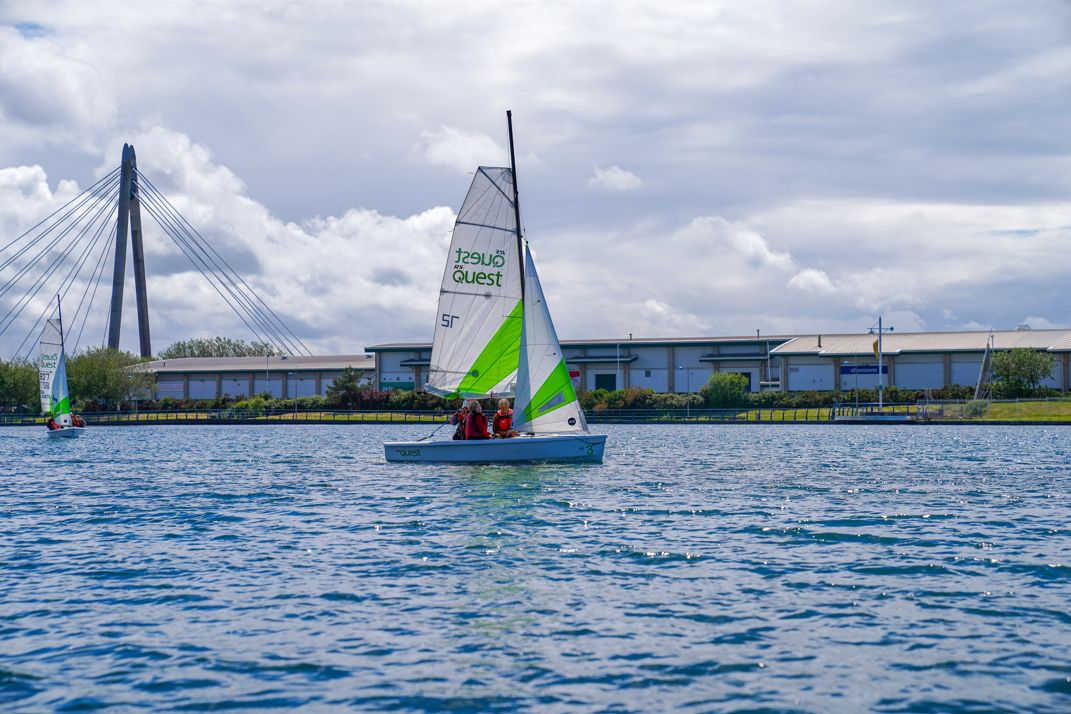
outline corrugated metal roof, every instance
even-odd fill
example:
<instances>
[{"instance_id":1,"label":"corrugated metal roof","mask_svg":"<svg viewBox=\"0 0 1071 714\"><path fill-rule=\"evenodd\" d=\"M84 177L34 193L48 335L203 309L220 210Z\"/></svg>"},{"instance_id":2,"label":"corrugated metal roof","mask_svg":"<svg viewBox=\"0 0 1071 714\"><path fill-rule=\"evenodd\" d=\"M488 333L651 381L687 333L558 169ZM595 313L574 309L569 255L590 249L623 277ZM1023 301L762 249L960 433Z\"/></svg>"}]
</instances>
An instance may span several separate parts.
<instances>
[{"instance_id":1,"label":"corrugated metal roof","mask_svg":"<svg viewBox=\"0 0 1071 714\"><path fill-rule=\"evenodd\" d=\"M1071 330L1006 330L995 331L904 333L890 333L885 335L882 342L883 352L890 355L903 353L966 352L980 352L985 350L988 338L992 333L995 349L1002 350L1018 348L1058 351L1071 349ZM771 350L773 355L860 356L873 354L873 345L877 335L865 334L811 335L801 336Z\"/></svg>"},{"instance_id":2,"label":"corrugated metal roof","mask_svg":"<svg viewBox=\"0 0 1071 714\"><path fill-rule=\"evenodd\" d=\"M585 347L642 346L683 346L727 344L751 344L780 343L792 339L793 335L763 335L761 337L747 336L712 337L658 338L603 338L583 340L560 340L563 347L581 348ZM419 351L432 349L431 343L386 343L364 347L368 352L391 351Z\"/></svg>"},{"instance_id":3,"label":"corrugated metal roof","mask_svg":"<svg viewBox=\"0 0 1071 714\"><path fill-rule=\"evenodd\" d=\"M142 368L157 373L219 372L245 372L269 370L276 372L283 371L337 371L349 367L368 370L374 369L374 355L362 355L268 357L186 358L159 360L145 363Z\"/></svg>"}]
</instances>

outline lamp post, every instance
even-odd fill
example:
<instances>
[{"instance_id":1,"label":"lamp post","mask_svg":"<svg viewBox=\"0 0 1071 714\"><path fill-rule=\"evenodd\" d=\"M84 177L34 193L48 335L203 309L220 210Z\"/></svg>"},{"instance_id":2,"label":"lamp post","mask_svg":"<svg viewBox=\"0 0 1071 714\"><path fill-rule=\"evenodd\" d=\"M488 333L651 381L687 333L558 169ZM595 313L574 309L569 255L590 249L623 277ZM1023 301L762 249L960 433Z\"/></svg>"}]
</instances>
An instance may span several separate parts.
<instances>
[{"instance_id":1,"label":"lamp post","mask_svg":"<svg viewBox=\"0 0 1071 714\"><path fill-rule=\"evenodd\" d=\"M297 420L297 396L295 391L292 397L294 405L293 422ZM288 393L294 391L289 389L290 384L290 377L295 374L292 370L287 373L287 381Z\"/></svg>"},{"instance_id":2,"label":"lamp post","mask_svg":"<svg viewBox=\"0 0 1071 714\"><path fill-rule=\"evenodd\" d=\"M883 371L883 333L895 331L893 327L884 328L880 315L877 324L869 329L869 334L877 334L878 384L878 400L879 414L883 409L883 390L884 386Z\"/></svg>"}]
</instances>

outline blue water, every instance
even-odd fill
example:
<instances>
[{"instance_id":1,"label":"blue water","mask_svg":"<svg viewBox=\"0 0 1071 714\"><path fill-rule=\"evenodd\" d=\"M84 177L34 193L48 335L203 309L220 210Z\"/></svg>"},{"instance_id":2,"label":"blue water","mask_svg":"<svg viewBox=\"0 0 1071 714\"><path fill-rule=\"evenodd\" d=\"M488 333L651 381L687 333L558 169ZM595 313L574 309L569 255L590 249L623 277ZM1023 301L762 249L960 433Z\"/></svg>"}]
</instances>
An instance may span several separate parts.
<instances>
[{"instance_id":1,"label":"blue water","mask_svg":"<svg viewBox=\"0 0 1071 714\"><path fill-rule=\"evenodd\" d=\"M0 710L184 711L283 708L427 711L978 711L1071 712L1071 430L1063 427L853 427L831 426L610 427L605 465L491 467L388 465L382 461L381 441L426 434L427 427L352 426L92 428L83 440L48 442L37 429L0 428Z\"/></svg>"}]
</instances>

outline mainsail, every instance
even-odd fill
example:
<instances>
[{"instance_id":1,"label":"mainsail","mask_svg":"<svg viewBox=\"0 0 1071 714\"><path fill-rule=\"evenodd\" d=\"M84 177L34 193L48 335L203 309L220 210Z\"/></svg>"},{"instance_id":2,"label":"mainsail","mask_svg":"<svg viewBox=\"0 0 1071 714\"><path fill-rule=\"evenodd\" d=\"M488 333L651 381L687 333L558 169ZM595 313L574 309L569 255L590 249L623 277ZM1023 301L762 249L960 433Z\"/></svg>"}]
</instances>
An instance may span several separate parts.
<instances>
[{"instance_id":1,"label":"mainsail","mask_svg":"<svg viewBox=\"0 0 1071 714\"><path fill-rule=\"evenodd\" d=\"M521 337L524 311L512 171L507 168L479 167L455 223L440 292L434 340L426 389L437 394L477 398L492 395L508 395L514 391L521 348Z\"/></svg>"},{"instance_id":2,"label":"mainsail","mask_svg":"<svg viewBox=\"0 0 1071 714\"><path fill-rule=\"evenodd\" d=\"M39 371L41 407L42 412L51 413L56 422L63 426L69 426L71 422L70 407L62 335L62 327L59 319L48 319L40 340L38 365Z\"/></svg>"},{"instance_id":3,"label":"mainsail","mask_svg":"<svg viewBox=\"0 0 1071 714\"><path fill-rule=\"evenodd\" d=\"M525 281L523 330L521 341L519 373L514 410L515 428L521 431L536 433L587 432L587 426L570 377L529 249L525 245Z\"/></svg>"}]
</instances>

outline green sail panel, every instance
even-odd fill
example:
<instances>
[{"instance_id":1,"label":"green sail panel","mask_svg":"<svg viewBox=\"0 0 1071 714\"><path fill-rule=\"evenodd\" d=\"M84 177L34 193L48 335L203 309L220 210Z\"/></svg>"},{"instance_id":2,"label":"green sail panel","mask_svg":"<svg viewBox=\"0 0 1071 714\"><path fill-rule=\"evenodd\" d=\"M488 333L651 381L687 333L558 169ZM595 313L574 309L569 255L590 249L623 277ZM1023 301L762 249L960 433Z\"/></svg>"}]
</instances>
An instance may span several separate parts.
<instances>
[{"instance_id":1,"label":"green sail panel","mask_svg":"<svg viewBox=\"0 0 1071 714\"><path fill-rule=\"evenodd\" d=\"M521 346L521 337L523 322L523 301L519 300L462 380L456 390L459 395L465 397L478 397L492 394L496 386L516 373Z\"/></svg>"},{"instance_id":2,"label":"green sail panel","mask_svg":"<svg viewBox=\"0 0 1071 714\"><path fill-rule=\"evenodd\" d=\"M516 429L532 433L563 433L586 432L587 426L551 318L531 254L526 245L525 250L525 293L524 324L515 404L514 409Z\"/></svg>"}]
</instances>

